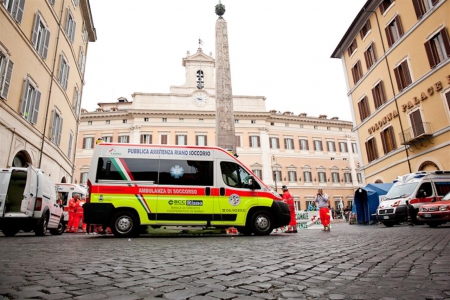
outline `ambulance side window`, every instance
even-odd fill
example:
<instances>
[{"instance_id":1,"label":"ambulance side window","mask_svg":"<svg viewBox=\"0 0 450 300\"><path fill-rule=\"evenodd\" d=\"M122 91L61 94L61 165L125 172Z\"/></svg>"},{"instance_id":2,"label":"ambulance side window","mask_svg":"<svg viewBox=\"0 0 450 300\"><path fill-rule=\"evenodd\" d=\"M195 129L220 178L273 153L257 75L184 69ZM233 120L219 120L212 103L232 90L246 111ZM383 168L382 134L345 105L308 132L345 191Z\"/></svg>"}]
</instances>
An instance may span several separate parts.
<instances>
[{"instance_id":1,"label":"ambulance side window","mask_svg":"<svg viewBox=\"0 0 450 300\"><path fill-rule=\"evenodd\" d=\"M99 158L97 170L97 180L113 180L136 181L150 181L157 182L159 161L155 159L133 158L116 158L114 157L108 158L102 157L104 158Z\"/></svg>"},{"instance_id":2,"label":"ambulance side window","mask_svg":"<svg viewBox=\"0 0 450 300\"><path fill-rule=\"evenodd\" d=\"M429 197L433 195L433 192L431 182L423 182L418 191L422 190L425 191L426 197Z\"/></svg>"},{"instance_id":3,"label":"ambulance side window","mask_svg":"<svg viewBox=\"0 0 450 300\"><path fill-rule=\"evenodd\" d=\"M222 178L224 182L227 186L238 188L249 188L248 182L250 175L246 170L239 165L235 163L231 162L221 162L220 165L221 166ZM260 189L259 183L255 182L255 189Z\"/></svg>"},{"instance_id":4,"label":"ambulance side window","mask_svg":"<svg viewBox=\"0 0 450 300\"><path fill-rule=\"evenodd\" d=\"M213 161L205 161L174 159L166 159L160 160L159 179L159 184L164 185L172 185L195 186L193 185L202 186L213 186L214 175L213 168Z\"/></svg>"},{"instance_id":5,"label":"ambulance side window","mask_svg":"<svg viewBox=\"0 0 450 300\"><path fill-rule=\"evenodd\" d=\"M434 182L436 189L438 197L439 196L445 196L449 191L450 193L450 181L448 182Z\"/></svg>"}]
</instances>

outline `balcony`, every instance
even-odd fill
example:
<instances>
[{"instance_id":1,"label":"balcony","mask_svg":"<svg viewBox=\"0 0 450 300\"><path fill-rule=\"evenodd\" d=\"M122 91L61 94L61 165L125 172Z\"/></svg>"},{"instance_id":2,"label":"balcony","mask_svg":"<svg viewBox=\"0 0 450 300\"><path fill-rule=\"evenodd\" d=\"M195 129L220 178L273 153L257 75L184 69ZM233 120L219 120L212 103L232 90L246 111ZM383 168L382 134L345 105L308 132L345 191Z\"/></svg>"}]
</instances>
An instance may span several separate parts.
<instances>
[{"instance_id":1,"label":"balcony","mask_svg":"<svg viewBox=\"0 0 450 300\"><path fill-rule=\"evenodd\" d=\"M432 137L432 134L430 122L421 122L423 123L418 123L413 125L412 127L407 129L402 133L399 134L401 143L403 145L415 145L420 142L423 145L422 141L426 139L428 140L431 135Z\"/></svg>"}]
</instances>

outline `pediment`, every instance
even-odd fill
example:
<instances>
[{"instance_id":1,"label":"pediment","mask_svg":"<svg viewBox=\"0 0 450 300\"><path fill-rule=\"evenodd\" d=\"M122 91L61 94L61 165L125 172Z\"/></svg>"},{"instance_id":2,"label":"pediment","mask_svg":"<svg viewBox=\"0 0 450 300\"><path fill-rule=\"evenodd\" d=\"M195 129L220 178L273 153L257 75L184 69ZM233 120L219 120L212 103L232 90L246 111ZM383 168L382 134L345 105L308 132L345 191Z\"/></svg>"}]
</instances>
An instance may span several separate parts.
<instances>
[{"instance_id":1,"label":"pediment","mask_svg":"<svg viewBox=\"0 0 450 300\"><path fill-rule=\"evenodd\" d=\"M183 66L187 66L185 65L189 62L200 62L204 63L209 62L214 64L215 62L214 58L205 54L202 52L198 52L194 54L186 57L187 58L183 58Z\"/></svg>"}]
</instances>

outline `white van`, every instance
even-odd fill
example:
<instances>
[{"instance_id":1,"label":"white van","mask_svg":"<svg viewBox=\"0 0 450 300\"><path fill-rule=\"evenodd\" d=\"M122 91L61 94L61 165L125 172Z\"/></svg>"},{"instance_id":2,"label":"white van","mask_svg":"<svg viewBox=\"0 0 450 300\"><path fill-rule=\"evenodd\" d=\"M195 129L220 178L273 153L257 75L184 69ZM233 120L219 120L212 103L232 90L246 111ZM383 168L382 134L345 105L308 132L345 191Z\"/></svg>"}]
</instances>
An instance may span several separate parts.
<instances>
[{"instance_id":1,"label":"white van","mask_svg":"<svg viewBox=\"0 0 450 300\"><path fill-rule=\"evenodd\" d=\"M61 194L61 198L64 211L64 220L65 226L67 226L68 220L68 204L69 200L73 198L77 194L81 200L82 196L86 197L87 193L87 187L83 185L78 184L64 183L56 183L56 187L59 195L60 194Z\"/></svg>"},{"instance_id":2,"label":"white van","mask_svg":"<svg viewBox=\"0 0 450 300\"><path fill-rule=\"evenodd\" d=\"M385 196L385 200L381 202L377 210L377 220L386 226L391 227L396 224L408 220L408 202L409 204L409 216L412 222L416 224L422 224L417 218L417 214L421 206L431 202L440 201L445 194L450 191L450 171L441 171L425 172L424 171L398 176L390 190Z\"/></svg>"},{"instance_id":3,"label":"white van","mask_svg":"<svg viewBox=\"0 0 450 300\"><path fill-rule=\"evenodd\" d=\"M0 169L0 229L5 236L13 236L21 230L27 232L34 231L37 236L44 236L49 228L52 235L59 235L64 232L63 213L63 208L56 203L57 196L55 183L40 170L30 166L27 168L14 168Z\"/></svg>"}]
</instances>

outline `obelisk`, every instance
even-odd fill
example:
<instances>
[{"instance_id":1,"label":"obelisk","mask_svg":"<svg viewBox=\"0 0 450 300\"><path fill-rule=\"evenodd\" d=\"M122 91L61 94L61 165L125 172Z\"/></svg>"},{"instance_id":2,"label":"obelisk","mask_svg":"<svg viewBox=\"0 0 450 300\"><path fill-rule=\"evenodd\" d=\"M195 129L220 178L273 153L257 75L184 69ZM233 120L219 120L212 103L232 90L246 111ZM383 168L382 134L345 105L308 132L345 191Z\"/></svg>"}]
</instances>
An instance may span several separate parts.
<instances>
[{"instance_id":1,"label":"obelisk","mask_svg":"<svg viewBox=\"0 0 450 300\"><path fill-rule=\"evenodd\" d=\"M233 104L229 55L229 51L227 25L226 21L222 17L225 12L225 6L219 2L215 7L215 12L219 17L216 23L216 105L216 146L231 150L236 154L235 132Z\"/></svg>"}]
</instances>

